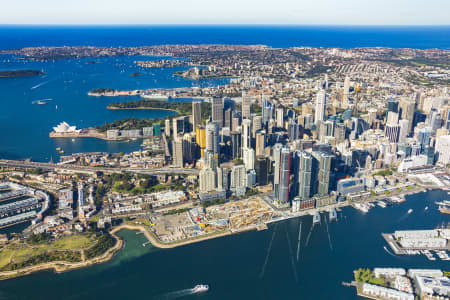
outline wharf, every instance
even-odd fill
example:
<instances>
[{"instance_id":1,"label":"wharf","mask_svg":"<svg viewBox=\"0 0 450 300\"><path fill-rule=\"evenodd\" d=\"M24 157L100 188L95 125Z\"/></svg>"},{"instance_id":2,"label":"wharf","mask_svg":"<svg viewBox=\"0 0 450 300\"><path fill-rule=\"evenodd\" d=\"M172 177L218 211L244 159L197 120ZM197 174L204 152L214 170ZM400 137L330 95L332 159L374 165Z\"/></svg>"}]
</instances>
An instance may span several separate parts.
<instances>
[{"instance_id":1,"label":"wharf","mask_svg":"<svg viewBox=\"0 0 450 300\"><path fill-rule=\"evenodd\" d=\"M420 250L449 250L450 252L450 243L449 245L448 243L446 247L432 247L434 248L426 247L418 247L404 248L393 238L393 234L390 234L382 233L382 236L389 245L396 255L408 255L409 251Z\"/></svg>"},{"instance_id":2,"label":"wharf","mask_svg":"<svg viewBox=\"0 0 450 300\"><path fill-rule=\"evenodd\" d=\"M87 128L89 129L83 129L79 132L68 132L64 133L60 132L53 132L55 131L50 132L49 137L52 138L94 138L111 141L127 139L129 138L108 138L106 134L101 133L96 130L92 128Z\"/></svg>"},{"instance_id":3,"label":"wharf","mask_svg":"<svg viewBox=\"0 0 450 300\"><path fill-rule=\"evenodd\" d=\"M261 231L269 229L268 228L267 224L263 223L264 224L260 224L256 226L257 231Z\"/></svg>"}]
</instances>

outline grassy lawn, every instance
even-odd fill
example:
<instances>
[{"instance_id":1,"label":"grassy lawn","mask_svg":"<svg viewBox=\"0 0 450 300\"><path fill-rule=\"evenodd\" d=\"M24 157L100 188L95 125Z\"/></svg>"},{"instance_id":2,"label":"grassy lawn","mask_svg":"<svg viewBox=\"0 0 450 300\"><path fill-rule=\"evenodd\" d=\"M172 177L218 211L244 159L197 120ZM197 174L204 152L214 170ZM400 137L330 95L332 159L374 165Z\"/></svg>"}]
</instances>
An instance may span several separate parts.
<instances>
[{"instance_id":1,"label":"grassy lawn","mask_svg":"<svg viewBox=\"0 0 450 300\"><path fill-rule=\"evenodd\" d=\"M66 236L59 239L50 245L49 249L58 250L84 249L88 248L91 246L96 242L92 239L85 235L75 235L71 236Z\"/></svg>"},{"instance_id":2,"label":"grassy lawn","mask_svg":"<svg viewBox=\"0 0 450 300\"><path fill-rule=\"evenodd\" d=\"M0 252L0 268L1 268L6 265L9 264L12 257L15 251L14 249L3 248Z\"/></svg>"},{"instance_id":3,"label":"grassy lawn","mask_svg":"<svg viewBox=\"0 0 450 300\"><path fill-rule=\"evenodd\" d=\"M150 227L150 221L148 219L144 218L140 218L140 219L131 220L126 222L127 224L132 225L143 225L149 227Z\"/></svg>"},{"instance_id":4,"label":"grassy lawn","mask_svg":"<svg viewBox=\"0 0 450 300\"><path fill-rule=\"evenodd\" d=\"M354 270L355 279L357 282L361 284L366 282L372 284L382 286L387 286L387 284L384 277L375 278L374 273L369 269L365 269L361 268L355 271Z\"/></svg>"},{"instance_id":5,"label":"grassy lawn","mask_svg":"<svg viewBox=\"0 0 450 300\"><path fill-rule=\"evenodd\" d=\"M41 246L33 247L24 247L16 250L13 259L16 262L22 261L34 256L41 254L45 252L47 247L44 245L39 245Z\"/></svg>"}]
</instances>

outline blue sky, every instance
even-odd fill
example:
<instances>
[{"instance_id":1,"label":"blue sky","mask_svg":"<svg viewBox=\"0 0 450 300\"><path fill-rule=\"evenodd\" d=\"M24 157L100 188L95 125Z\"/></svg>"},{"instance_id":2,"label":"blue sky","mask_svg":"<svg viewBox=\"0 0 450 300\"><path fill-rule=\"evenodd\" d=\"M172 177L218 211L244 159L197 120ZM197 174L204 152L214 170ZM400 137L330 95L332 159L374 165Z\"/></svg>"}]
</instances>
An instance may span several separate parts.
<instances>
[{"instance_id":1,"label":"blue sky","mask_svg":"<svg viewBox=\"0 0 450 300\"><path fill-rule=\"evenodd\" d=\"M0 12L0 24L7 24L290 24L319 25L323 24L342 25L450 25L450 0L270 0L93 0L4 0L1 5Z\"/></svg>"}]
</instances>

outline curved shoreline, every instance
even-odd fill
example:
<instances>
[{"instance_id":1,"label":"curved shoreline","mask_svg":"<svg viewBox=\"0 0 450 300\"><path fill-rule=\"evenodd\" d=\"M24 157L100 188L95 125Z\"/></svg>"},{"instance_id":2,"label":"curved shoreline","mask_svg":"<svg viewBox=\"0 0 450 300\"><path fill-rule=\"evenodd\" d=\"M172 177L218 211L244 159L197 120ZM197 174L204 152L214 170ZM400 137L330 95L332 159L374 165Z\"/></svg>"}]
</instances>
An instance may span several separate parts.
<instances>
[{"instance_id":1,"label":"curved shoreline","mask_svg":"<svg viewBox=\"0 0 450 300\"><path fill-rule=\"evenodd\" d=\"M62 273L68 271L86 267L93 265L102 263L110 261L114 256L124 245L124 241L113 232L111 234L116 241L115 245L100 256L85 261L77 262L55 261L26 267L18 270L6 271L0 272L0 280L5 280L27 275L38 272L46 270L52 270L56 273Z\"/></svg>"},{"instance_id":2,"label":"curved shoreline","mask_svg":"<svg viewBox=\"0 0 450 300\"><path fill-rule=\"evenodd\" d=\"M180 113L176 110L172 109L159 108L149 107L141 107L127 108L115 107L107 106L107 109L112 110L155 110L170 111L174 112L178 114Z\"/></svg>"},{"instance_id":3,"label":"curved shoreline","mask_svg":"<svg viewBox=\"0 0 450 300\"><path fill-rule=\"evenodd\" d=\"M167 243L162 242L155 237L147 228L141 225L122 224L112 229L110 233L117 242L112 248L108 249L105 253L98 257L85 261L73 263L62 261L57 261L45 263L16 270L0 272L0 281L13 278L27 275L41 271L54 269L52 270L56 273L60 273L110 261L114 256L124 245L124 240L115 234L123 229L127 230L138 231L142 232L150 243L155 247L163 249L169 249L225 236L242 233L248 231L258 229L257 226L253 226L234 231L226 230L201 236L190 238L184 240ZM420 188L412 190L404 191L403 195L408 196L422 192L423 186L415 185ZM279 219L272 222L282 221ZM447 190L440 188L436 188L442 190ZM300 215L291 217L300 217Z\"/></svg>"},{"instance_id":4,"label":"curved shoreline","mask_svg":"<svg viewBox=\"0 0 450 300\"><path fill-rule=\"evenodd\" d=\"M42 271L49 270L53 270L54 273L61 273L90 266L107 262L113 259L115 255L124 245L124 240L115 234L124 229L126 230L139 231L143 233L151 244L155 247L163 249L169 249L215 238L239 232L233 232L227 231L218 233L214 233L203 237L194 238L172 243L162 243L143 226L123 224L112 229L110 233L116 241L115 245L100 256L85 261L77 262L56 261L30 266L16 270L0 272L0 281L28 275Z\"/></svg>"},{"instance_id":5,"label":"curved shoreline","mask_svg":"<svg viewBox=\"0 0 450 300\"><path fill-rule=\"evenodd\" d=\"M144 227L140 225L134 225L124 224L114 228L111 232L111 234L115 233L123 229L138 231L142 232L153 246L163 249L169 249L198 242L233 234L234 232L228 231L216 233L209 234L205 236L202 236L171 243L164 243L160 241L150 232ZM239 231L235 233L240 233Z\"/></svg>"}]
</instances>

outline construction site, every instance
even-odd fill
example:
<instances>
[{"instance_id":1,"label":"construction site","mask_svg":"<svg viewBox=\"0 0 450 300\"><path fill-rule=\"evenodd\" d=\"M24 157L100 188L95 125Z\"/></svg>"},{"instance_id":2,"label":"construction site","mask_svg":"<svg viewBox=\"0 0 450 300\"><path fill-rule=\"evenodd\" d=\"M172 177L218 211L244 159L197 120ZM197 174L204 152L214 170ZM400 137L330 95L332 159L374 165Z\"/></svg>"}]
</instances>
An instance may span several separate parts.
<instances>
[{"instance_id":1,"label":"construction site","mask_svg":"<svg viewBox=\"0 0 450 300\"><path fill-rule=\"evenodd\" d=\"M197 207L185 212L158 216L151 218L151 228L154 233L161 242L171 243L193 238L198 238L207 235L218 233L235 232L256 229L261 230L267 228L265 223L270 221L277 215L270 206L260 198L253 198L242 200L229 202L204 208Z\"/></svg>"}]
</instances>

